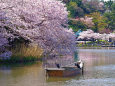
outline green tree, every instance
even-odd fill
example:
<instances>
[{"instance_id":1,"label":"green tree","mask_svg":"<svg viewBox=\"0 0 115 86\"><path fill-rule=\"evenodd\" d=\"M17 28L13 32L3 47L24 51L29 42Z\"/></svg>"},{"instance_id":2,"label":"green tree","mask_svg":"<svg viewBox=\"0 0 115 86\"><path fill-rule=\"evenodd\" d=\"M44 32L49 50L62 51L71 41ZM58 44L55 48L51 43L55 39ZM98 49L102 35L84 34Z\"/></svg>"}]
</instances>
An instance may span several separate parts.
<instances>
[{"instance_id":1,"label":"green tree","mask_svg":"<svg viewBox=\"0 0 115 86\"><path fill-rule=\"evenodd\" d=\"M82 30L86 30L87 28L87 27L83 22L75 20L76 19L70 19L68 23L69 23L69 27L73 29L74 32L77 32L80 28Z\"/></svg>"},{"instance_id":2,"label":"green tree","mask_svg":"<svg viewBox=\"0 0 115 86\"><path fill-rule=\"evenodd\" d=\"M113 1L111 0L104 2L106 9L110 11L112 10Z\"/></svg>"},{"instance_id":3,"label":"green tree","mask_svg":"<svg viewBox=\"0 0 115 86\"><path fill-rule=\"evenodd\" d=\"M82 3L83 3L83 7L82 7L85 13L88 14L95 12L97 12L98 11L103 13L104 9L103 4L104 6L103 2L99 2L99 0L93 0L89 1L87 0L83 0Z\"/></svg>"},{"instance_id":4,"label":"green tree","mask_svg":"<svg viewBox=\"0 0 115 86\"><path fill-rule=\"evenodd\" d=\"M108 28L112 30L115 30L115 2L111 7L111 11L109 12L107 12L103 15L107 18L106 23L108 23L107 29Z\"/></svg>"},{"instance_id":5,"label":"green tree","mask_svg":"<svg viewBox=\"0 0 115 86\"><path fill-rule=\"evenodd\" d=\"M93 21L95 25L93 25L95 26L91 29L96 32L100 32L106 28L108 24L104 21L108 20L98 12L93 12L95 13L92 13L89 15L86 16L93 17Z\"/></svg>"},{"instance_id":6,"label":"green tree","mask_svg":"<svg viewBox=\"0 0 115 86\"><path fill-rule=\"evenodd\" d=\"M76 10L75 9L77 8L77 4L74 2L69 2L68 6L67 7L69 11L69 17L75 18L76 14Z\"/></svg>"},{"instance_id":7,"label":"green tree","mask_svg":"<svg viewBox=\"0 0 115 86\"><path fill-rule=\"evenodd\" d=\"M71 1L76 3L79 8L82 4L82 0L71 0Z\"/></svg>"},{"instance_id":8,"label":"green tree","mask_svg":"<svg viewBox=\"0 0 115 86\"><path fill-rule=\"evenodd\" d=\"M84 13L83 8L82 10L79 6L78 8L78 4L76 2L70 1L68 5L67 6L69 13L69 17L74 18L84 16Z\"/></svg>"}]
</instances>

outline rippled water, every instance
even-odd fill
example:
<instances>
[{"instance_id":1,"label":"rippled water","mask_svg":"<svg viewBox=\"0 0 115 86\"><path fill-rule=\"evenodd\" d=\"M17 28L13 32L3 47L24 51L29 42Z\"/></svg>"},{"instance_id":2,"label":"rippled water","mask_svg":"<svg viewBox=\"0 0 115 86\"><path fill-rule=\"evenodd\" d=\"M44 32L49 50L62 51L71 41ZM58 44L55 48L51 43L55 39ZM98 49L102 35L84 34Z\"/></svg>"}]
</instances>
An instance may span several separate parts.
<instances>
[{"instance_id":1,"label":"rippled water","mask_svg":"<svg viewBox=\"0 0 115 86\"><path fill-rule=\"evenodd\" d=\"M45 76L45 72L42 66L42 63L35 64L30 66L26 65L27 66L23 65L13 67L9 66L0 66L0 86L115 86L115 49L78 49L78 57L82 59L83 60L85 64L84 75L79 75L74 77L58 78L49 78ZM73 58L68 58L64 60L70 61L68 60ZM54 62L52 61L50 60L50 62ZM64 62L61 60L60 60L60 61ZM73 61L72 59L71 61Z\"/></svg>"}]
</instances>

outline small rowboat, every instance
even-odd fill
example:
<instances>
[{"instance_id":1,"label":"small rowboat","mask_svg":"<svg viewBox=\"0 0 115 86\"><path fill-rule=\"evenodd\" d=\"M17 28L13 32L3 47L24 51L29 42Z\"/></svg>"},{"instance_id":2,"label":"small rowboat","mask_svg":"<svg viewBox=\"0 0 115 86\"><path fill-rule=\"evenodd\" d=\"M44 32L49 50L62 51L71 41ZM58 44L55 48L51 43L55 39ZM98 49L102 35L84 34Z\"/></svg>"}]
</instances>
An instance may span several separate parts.
<instances>
[{"instance_id":1,"label":"small rowboat","mask_svg":"<svg viewBox=\"0 0 115 86\"><path fill-rule=\"evenodd\" d=\"M77 64L77 67L76 65L74 66L67 66L69 67L65 66L67 67L53 68L45 68L46 72L46 75L50 77L68 77L77 75L82 73L83 75L83 65L82 68L79 67L82 65L78 64L79 62ZM79 66L79 65L80 65L80 66Z\"/></svg>"}]
</instances>

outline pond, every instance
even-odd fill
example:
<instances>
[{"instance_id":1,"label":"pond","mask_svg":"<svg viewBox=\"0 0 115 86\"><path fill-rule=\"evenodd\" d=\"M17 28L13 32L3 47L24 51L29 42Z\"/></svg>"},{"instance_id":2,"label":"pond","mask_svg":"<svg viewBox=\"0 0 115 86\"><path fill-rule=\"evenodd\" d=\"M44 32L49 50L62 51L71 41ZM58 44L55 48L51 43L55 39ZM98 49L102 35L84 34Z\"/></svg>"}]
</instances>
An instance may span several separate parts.
<instances>
[{"instance_id":1,"label":"pond","mask_svg":"<svg viewBox=\"0 0 115 86\"><path fill-rule=\"evenodd\" d=\"M72 77L60 78L49 78L45 76L45 72L42 66L43 66L43 64L39 62L37 64L29 65L12 66L0 66L0 86L115 86L115 49L111 49L107 48L108 49L79 49L77 50L78 54L78 57L82 59L83 60L85 64L84 75L80 75ZM67 60L68 62L69 58L68 58L64 60L66 61ZM72 59L71 61L73 61ZM51 63L51 60L50 61Z\"/></svg>"}]
</instances>

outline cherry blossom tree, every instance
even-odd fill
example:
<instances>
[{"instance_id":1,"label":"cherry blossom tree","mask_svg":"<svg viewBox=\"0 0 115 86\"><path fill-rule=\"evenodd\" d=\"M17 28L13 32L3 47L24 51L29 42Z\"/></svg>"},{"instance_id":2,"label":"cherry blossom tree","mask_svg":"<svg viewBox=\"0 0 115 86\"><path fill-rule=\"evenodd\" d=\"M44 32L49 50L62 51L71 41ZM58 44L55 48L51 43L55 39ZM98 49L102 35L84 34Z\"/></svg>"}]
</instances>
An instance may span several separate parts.
<instances>
[{"instance_id":1,"label":"cherry blossom tree","mask_svg":"<svg viewBox=\"0 0 115 86\"><path fill-rule=\"evenodd\" d=\"M94 24L92 20L94 18L85 16L84 18L80 18L79 20L84 23L84 24L88 26L88 28L90 28L94 26Z\"/></svg>"},{"instance_id":2,"label":"cherry blossom tree","mask_svg":"<svg viewBox=\"0 0 115 86\"><path fill-rule=\"evenodd\" d=\"M1 11L1 9L0 9L0 57L5 57L8 58L9 56L11 56L11 52L7 50L6 50L6 47L8 47L9 46L9 42L13 40L14 36L11 33L8 33L6 30L6 29L3 28L6 26L6 24L8 24L7 17L4 16L6 14L3 11ZM9 38L11 38L9 39ZM7 52L6 51L7 51ZM1 59L1 58L0 58ZM4 59L5 59L5 58Z\"/></svg>"},{"instance_id":3,"label":"cherry blossom tree","mask_svg":"<svg viewBox=\"0 0 115 86\"><path fill-rule=\"evenodd\" d=\"M75 37L72 31L68 30L68 28L63 28L66 27L67 27L67 23L68 19L67 17L68 13L64 3L58 0L0 0L0 14L1 12L3 16L0 16L0 19L5 19L4 21L0 21L0 24L3 23L0 28L0 29L2 28L6 30L6 32L12 35L10 38L21 37L25 39L25 40L29 40L31 43L32 44L37 44L42 48L43 48L45 53L49 53L53 52L55 54L72 54L75 50ZM8 44L8 38L4 37L0 37L0 40L4 40L2 39L4 38L5 43L2 43L2 45ZM4 33L1 34L5 35Z\"/></svg>"},{"instance_id":4,"label":"cherry blossom tree","mask_svg":"<svg viewBox=\"0 0 115 86\"><path fill-rule=\"evenodd\" d=\"M102 40L107 40L108 42L109 38L110 38L114 40L115 40L115 33L111 33L107 34L106 33L102 34L98 33L95 33L91 30L89 29L86 31L81 32L79 38L78 36L78 40L81 39L88 39L89 40L93 38L94 39L95 39L99 40L97 39Z\"/></svg>"},{"instance_id":5,"label":"cherry blossom tree","mask_svg":"<svg viewBox=\"0 0 115 86\"><path fill-rule=\"evenodd\" d=\"M80 39L88 39L88 40L92 38L93 38L94 34L95 33L91 30L89 29L86 31L81 32L79 37L77 38Z\"/></svg>"},{"instance_id":6,"label":"cherry blossom tree","mask_svg":"<svg viewBox=\"0 0 115 86\"><path fill-rule=\"evenodd\" d=\"M77 38L80 39L88 39L86 40L95 39L101 39L105 40L105 35L107 34L94 33L95 32L89 29L86 30L88 31L85 31L81 32L79 37Z\"/></svg>"},{"instance_id":7,"label":"cherry blossom tree","mask_svg":"<svg viewBox=\"0 0 115 86\"><path fill-rule=\"evenodd\" d=\"M107 35L110 36L108 37L114 40L115 40L115 33L111 33Z\"/></svg>"}]
</instances>

